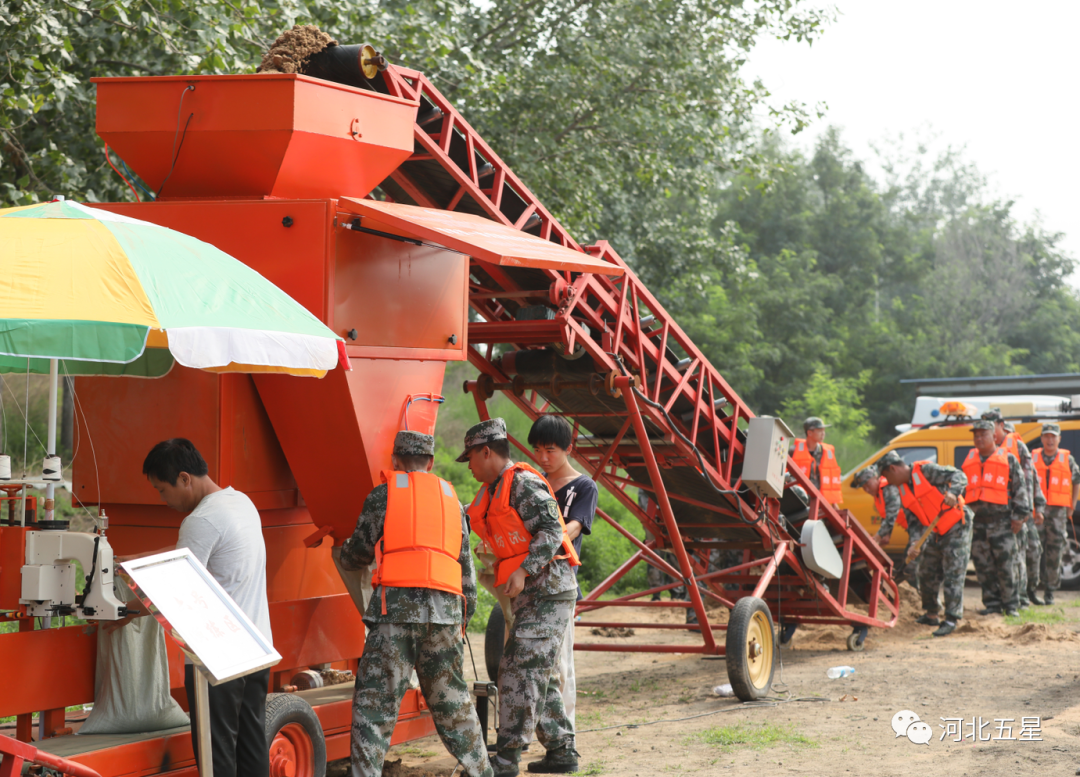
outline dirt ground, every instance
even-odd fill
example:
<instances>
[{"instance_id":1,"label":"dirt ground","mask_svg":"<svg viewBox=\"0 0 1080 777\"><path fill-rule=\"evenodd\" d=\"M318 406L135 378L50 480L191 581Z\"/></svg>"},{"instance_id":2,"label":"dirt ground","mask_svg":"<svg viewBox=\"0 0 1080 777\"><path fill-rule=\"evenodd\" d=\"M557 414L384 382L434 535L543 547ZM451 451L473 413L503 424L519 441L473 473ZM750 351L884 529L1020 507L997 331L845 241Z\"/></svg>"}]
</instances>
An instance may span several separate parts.
<instances>
[{"instance_id":1,"label":"dirt ground","mask_svg":"<svg viewBox=\"0 0 1080 777\"><path fill-rule=\"evenodd\" d=\"M847 627L801 627L775 673L773 698L796 699L769 706L751 706L713 694L714 687L727 681L724 660L691 655L576 651L575 656L579 690L577 716L581 774L638 777L654 774L744 774L748 768L774 774L952 775L1073 775L1080 765L1080 595L1059 591L1055 607L1033 607L1031 617L1055 622L1006 625L1000 616L978 616L979 589L968 580L965 618L957 632L946 638L932 638L929 628L913 623L919 612L916 593L905 585L901 618L895 629L871 631L863 653L846 650ZM435 736L391 748L385 773L400 777L449 776L456 765ZM672 631L636 629L631 637L600 637L579 626L578 642L625 644L692 644L696 638ZM890 721L901 710L911 710L932 728L932 740L922 746L893 732ZM853 677L829 681L826 669L846 664L856 668ZM946 733L944 718L963 718L960 743ZM1022 718L1037 718L1036 741L1021 739ZM484 680L482 635L470 635L478 668ZM614 609L584 615L584 621L616 619ZM536 743L523 756L523 767L544 754ZM468 681L474 677L466 655ZM665 610L672 622L680 614Z\"/></svg>"}]
</instances>

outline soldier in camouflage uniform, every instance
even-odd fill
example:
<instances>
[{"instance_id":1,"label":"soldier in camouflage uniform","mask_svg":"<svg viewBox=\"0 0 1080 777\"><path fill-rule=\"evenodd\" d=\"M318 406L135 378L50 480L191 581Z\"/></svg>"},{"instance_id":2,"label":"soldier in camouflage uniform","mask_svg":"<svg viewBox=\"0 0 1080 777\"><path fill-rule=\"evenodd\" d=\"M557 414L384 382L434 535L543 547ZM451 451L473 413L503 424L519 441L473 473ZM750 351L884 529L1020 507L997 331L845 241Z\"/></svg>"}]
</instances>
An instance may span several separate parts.
<instances>
[{"instance_id":1,"label":"soldier in camouflage uniform","mask_svg":"<svg viewBox=\"0 0 1080 777\"><path fill-rule=\"evenodd\" d=\"M919 624L940 626L932 633L936 637L946 636L954 631L963 614L963 597L966 572L971 550L973 512L964 506L962 517L943 533L936 528L924 543L919 558L918 584L925 614L916 620ZM964 473L956 468L927 461L906 465L895 451L891 451L878 462L883 476L897 489L909 527L921 526L920 536L930 529L910 507L915 506L922 510L924 517L933 524L941 510L935 512L915 496L914 477L916 471L943 495L943 507L955 507L964 495L968 482ZM939 623L937 614L942 610L938 592L944 588L944 620ZM913 542L908 544L908 555L913 549Z\"/></svg>"},{"instance_id":2,"label":"soldier in camouflage uniform","mask_svg":"<svg viewBox=\"0 0 1080 777\"><path fill-rule=\"evenodd\" d=\"M1030 605L1032 598L1038 603L1037 591L1042 553L1042 547L1038 531L1044 520L1046 501L1040 484L1035 476L1032 456L1027 446L1015 431L1013 424L1005 421L999 410L991 410L982 415L982 419L994 421L995 425L994 433L995 445L1002 446L1011 440L1023 472L1034 509L1033 515L1029 515L1020 532L1016 535L1017 545L1016 562L1020 609L1025 609ZM1013 448L1007 445L1007 449L1013 454Z\"/></svg>"},{"instance_id":3,"label":"soldier in camouflage uniform","mask_svg":"<svg viewBox=\"0 0 1080 777\"><path fill-rule=\"evenodd\" d=\"M1067 464L1071 474L1071 494L1070 505L1046 505L1045 519L1039 530L1043 550L1041 576L1045 590L1045 600L1031 599L1037 604L1054 604L1054 592L1060 588L1062 558L1068 542L1068 523L1080 492L1080 471L1075 458L1070 451ZM1061 433L1058 423L1047 423L1042 426L1042 447L1032 451L1034 457L1040 457L1042 464L1049 468L1058 452ZM1049 497L1049 479L1052 474L1048 468L1046 474L1047 481L1036 478Z\"/></svg>"},{"instance_id":4,"label":"soldier in camouflage uniform","mask_svg":"<svg viewBox=\"0 0 1080 777\"><path fill-rule=\"evenodd\" d=\"M984 609L979 611L980 615L997 614L1017 615L1019 606L1019 588L1014 556L1017 552L1016 534L1020 532L1031 511L1031 500L1019 461L1010 453L1004 452L1008 463L1007 504L997 504L971 499L967 505L974 511L974 524L971 553L982 590ZM973 423L973 437L977 453L975 460L985 462L997 449L993 439L994 423L988 420L978 420ZM965 465L964 469L971 484L972 478Z\"/></svg>"},{"instance_id":5,"label":"soldier in camouflage uniform","mask_svg":"<svg viewBox=\"0 0 1080 777\"><path fill-rule=\"evenodd\" d=\"M566 713L559 686L558 659L562 641L575 606L578 587L570 563L560 556L564 533L557 504L542 476L520 469L513 474L508 502L531 536L527 557L503 585L514 616L499 668L499 724L496 755L492 760L495 777L512 777L519 774L520 751L530 743L534 731L546 751L543 761L529 763L530 772L567 773L578 770L574 728ZM471 427L465 435L465 450L457 460L468 463L474 477L483 484L469 511L477 510L485 494L495 498L506 469L513 468L504 421L497 417Z\"/></svg>"},{"instance_id":6,"label":"soldier in camouflage uniform","mask_svg":"<svg viewBox=\"0 0 1080 777\"><path fill-rule=\"evenodd\" d=\"M875 500L875 508L881 515L881 527L873 539L880 547L886 547L890 542L895 523L900 514L902 507L899 491L896 487L888 484L881 485L881 469L893 463L903 463L896 451L890 451L876 464L859 471L853 478L851 484L853 488L861 488ZM911 563L901 562L895 577L899 583L906 578L917 588L919 558L915 558ZM908 535L908 550L918 541L924 528L919 521L914 525L908 524L906 528Z\"/></svg>"},{"instance_id":7,"label":"soldier in camouflage uniform","mask_svg":"<svg viewBox=\"0 0 1080 777\"><path fill-rule=\"evenodd\" d=\"M475 611L477 596L466 515L461 511L462 539L460 557L464 603L457 594L431 588L377 587L363 618L368 633L358 669L354 694L351 749L351 777L377 777L382 774L384 758L397 719L400 705L414 668L437 731L447 749L459 762L466 776L492 777L484 738L468 686L463 678L463 630ZM345 570L361 570L371 565L383 534L388 502L388 485L378 484L367 497L353 535L342 545L339 562ZM395 439L391 468L397 472L430 471L433 463L434 439L428 435L403 430Z\"/></svg>"}]
</instances>

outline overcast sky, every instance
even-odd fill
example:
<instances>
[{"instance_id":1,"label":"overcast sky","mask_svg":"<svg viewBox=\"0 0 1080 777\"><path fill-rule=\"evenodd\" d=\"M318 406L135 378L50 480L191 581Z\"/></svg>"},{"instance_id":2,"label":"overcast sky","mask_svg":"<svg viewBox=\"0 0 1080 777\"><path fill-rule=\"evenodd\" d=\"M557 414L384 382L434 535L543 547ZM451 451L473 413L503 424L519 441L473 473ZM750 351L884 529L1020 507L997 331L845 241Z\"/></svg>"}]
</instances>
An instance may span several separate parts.
<instances>
[{"instance_id":1,"label":"overcast sky","mask_svg":"<svg viewBox=\"0 0 1080 777\"><path fill-rule=\"evenodd\" d=\"M1075 221L1080 208L1080 185L1075 138L1078 132L1077 77L1080 0L1036 0L1022 4L997 0L838 0L839 15L814 45L764 40L753 49L746 75L760 77L781 103L795 98L811 105L821 101L828 104L827 116L794 140L806 148L829 123L842 127L845 141L861 159L872 160L870 144L903 132L912 136L932 125L941 145L966 146L967 155L989 179L995 194L1017 200L1015 214L1024 221L1041 212L1046 228L1067 233L1063 246L1075 257L1080 257L1080 230Z\"/></svg>"}]
</instances>

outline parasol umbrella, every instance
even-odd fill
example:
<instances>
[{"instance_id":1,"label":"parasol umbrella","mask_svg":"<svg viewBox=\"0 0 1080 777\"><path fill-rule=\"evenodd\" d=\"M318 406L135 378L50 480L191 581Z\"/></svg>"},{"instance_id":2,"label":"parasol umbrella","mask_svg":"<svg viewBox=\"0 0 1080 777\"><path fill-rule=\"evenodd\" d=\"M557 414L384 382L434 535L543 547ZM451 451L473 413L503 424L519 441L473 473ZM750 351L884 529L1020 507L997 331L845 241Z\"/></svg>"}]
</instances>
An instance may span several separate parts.
<instances>
[{"instance_id":1,"label":"parasol umbrella","mask_svg":"<svg viewBox=\"0 0 1080 777\"><path fill-rule=\"evenodd\" d=\"M343 341L315 316L257 272L213 246L174 230L69 201L58 201L0 210L0 372L37 372L51 375L47 454L55 463L56 397L59 374L158 377L167 373L175 363L188 367L221 372L272 372L320 378L337 364L349 369ZM54 486L47 486L47 499L52 499Z\"/></svg>"}]
</instances>

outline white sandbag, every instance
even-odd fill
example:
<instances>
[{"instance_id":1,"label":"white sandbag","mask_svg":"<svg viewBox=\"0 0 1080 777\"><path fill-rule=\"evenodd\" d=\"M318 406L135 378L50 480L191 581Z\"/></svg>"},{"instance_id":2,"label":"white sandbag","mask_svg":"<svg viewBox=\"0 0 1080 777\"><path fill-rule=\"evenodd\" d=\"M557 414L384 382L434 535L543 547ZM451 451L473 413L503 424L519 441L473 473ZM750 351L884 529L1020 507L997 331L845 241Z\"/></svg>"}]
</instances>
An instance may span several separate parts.
<instances>
[{"instance_id":1,"label":"white sandbag","mask_svg":"<svg viewBox=\"0 0 1080 777\"><path fill-rule=\"evenodd\" d=\"M153 616L137 617L125 626L109 633L98 627L94 706L89 716L78 731L79 735L98 734L120 734L158 731L189 725L188 716L171 696L164 630ZM116 581L117 599L127 602L134 596L124 583Z\"/></svg>"}]
</instances>

